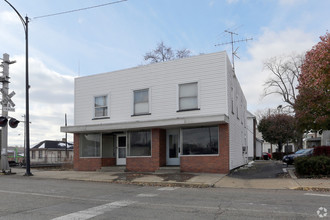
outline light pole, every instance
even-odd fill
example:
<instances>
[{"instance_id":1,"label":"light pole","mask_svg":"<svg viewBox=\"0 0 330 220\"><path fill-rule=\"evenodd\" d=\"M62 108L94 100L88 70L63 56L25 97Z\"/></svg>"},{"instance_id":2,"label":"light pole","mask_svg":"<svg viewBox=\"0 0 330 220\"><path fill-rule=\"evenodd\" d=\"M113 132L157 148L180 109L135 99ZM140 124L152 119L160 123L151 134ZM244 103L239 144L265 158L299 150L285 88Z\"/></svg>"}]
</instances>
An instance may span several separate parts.
<instances>
[{"instance_id":1,"label":"light pole","mask_svg":"<svg viewBox=\"0 0 330 220\"><path fill-rule=\"evenodd\" d=\"M25 32L26 52L26 75L25 73L26 81L25 87L26 91L26 108L25 121L29 122L29 81L28 54L28 23L29 21L27 16L25 17L25 21L23 18L13 5L6 0L4 0L17 14L23 25L24 30ZM25 146L26 144L26 153L25 151L26 157L26 171L25 176L31 176L33 175L30 170L30 134L29 123L25 123L26 141Z\"/></svg>"}]
</instances>

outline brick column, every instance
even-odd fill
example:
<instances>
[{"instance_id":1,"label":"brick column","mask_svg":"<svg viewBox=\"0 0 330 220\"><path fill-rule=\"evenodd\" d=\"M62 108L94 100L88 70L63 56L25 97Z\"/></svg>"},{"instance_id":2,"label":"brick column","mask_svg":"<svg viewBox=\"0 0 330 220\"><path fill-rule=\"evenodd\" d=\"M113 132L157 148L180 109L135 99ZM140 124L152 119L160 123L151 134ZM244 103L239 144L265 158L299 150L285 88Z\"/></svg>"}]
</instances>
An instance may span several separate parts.
<instances>
[{"instance_id":1,"label":"brick column","mask_svg":"<svg viewBox=\"0 0 330 220\"><path fill-rule=\"evenodd\" d=\"M156 129L152 129L151 142L152 146L151 153L151 157L128 157L126 160L126 169L129 171L149 172L153 172L157 170L161 166L165 165L166 161L166 132L164 129L154 128Z\"/></svg>"}]
</instances>

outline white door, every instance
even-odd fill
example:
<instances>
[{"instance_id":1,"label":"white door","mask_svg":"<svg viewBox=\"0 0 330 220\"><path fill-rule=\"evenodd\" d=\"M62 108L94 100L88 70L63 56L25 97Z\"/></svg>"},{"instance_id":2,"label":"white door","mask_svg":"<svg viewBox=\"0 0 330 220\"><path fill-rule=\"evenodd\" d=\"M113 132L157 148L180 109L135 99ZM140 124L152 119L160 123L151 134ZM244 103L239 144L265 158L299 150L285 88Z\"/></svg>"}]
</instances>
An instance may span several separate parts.
<instances>
[{"instance_id":1,"label":"white door","mask_svg":"<svg viewBox=\"0 0 330 220\"><path fill-rule=\"evenodd\" d=\"M117 138L117 152L116 165L126 165L126 148L127 146L126 135L118 135Z\"/></svg>"},{"instance_id":2,"label":"white door","mask_svg":"<svg viewBox=\"0 0 330 220\"><path fill-rule=\"evenodd\" d=\"M170 129L172 130L167 130L166 135L166 165L180 165L180 147L179 138L180 130L178 129Z\"/></svg>"}]
</instances>

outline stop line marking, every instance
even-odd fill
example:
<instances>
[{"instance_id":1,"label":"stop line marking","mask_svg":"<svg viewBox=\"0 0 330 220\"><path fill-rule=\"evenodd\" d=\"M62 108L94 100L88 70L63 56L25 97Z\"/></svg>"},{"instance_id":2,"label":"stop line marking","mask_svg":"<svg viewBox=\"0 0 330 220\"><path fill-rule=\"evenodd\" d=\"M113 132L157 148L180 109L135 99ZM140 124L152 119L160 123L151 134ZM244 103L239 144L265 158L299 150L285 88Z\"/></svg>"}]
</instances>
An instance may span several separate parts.
<instances>
[{"instance_id":1,"label":"stop line marking","mask_svg":"<svg viewBox=\"0 0 330 220\"><path fill-rule=\"evenodd\" d=\"M163 188L159 188L158 190L163 191L170 191L175 190L181 187L161 187Z\"/></svg>"},{"instance_id":2,"label":"stop line marking","mask_svg":"<svg viewBox=\"0 0 330 220\"><path fill-rule=\"evenodd\" d=\"M154 197L158 196L158 194L138 194L137 197Z\"/></svg>"},{"instance_id":3,"label":"stop line marking","mask_svg":"<svg viewBox=\"0 0 330 220\"><path fill-rule=\"evenodd\" d=\"M304 195L315 196L328 197L330 197L330 194L320 194L308 193L304 193Z\"/></svg>"},{"instance_id":4,"label":"stop line marking","mask_svg":"<svg viewBox=\"0 0 330 220\"><path fill-rule=\"evenodd\" d=\"M92 218L103 214L108 211L119 208L127 206L136 202L128 200L124 200L122 201L118 201L102 205L94 207L84 210L73 213L55 218L51 220L71 220L76 219L83 220Z\"/></svg>"}]
</instances>

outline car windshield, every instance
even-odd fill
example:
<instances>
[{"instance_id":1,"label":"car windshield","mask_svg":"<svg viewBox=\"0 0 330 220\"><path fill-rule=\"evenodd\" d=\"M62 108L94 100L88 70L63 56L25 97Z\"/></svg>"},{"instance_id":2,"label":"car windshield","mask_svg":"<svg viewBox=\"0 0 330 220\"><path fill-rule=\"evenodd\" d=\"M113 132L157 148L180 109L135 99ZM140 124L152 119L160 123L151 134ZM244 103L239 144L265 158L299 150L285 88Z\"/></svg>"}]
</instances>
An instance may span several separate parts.
<instances>
[{"instance_id":1,"label":"car windshield","mask_svg":"<svg viewBox=\"0 0 330 220\"><path fill-rule=\"evenodd\" d=\"M299 150L294 154L303 154L311 150L312 149L301 149L303 150Z\"/></svg>"}]
</instances>

